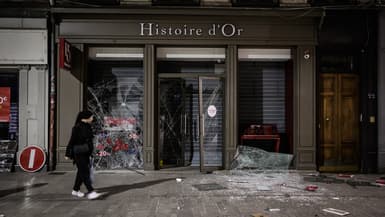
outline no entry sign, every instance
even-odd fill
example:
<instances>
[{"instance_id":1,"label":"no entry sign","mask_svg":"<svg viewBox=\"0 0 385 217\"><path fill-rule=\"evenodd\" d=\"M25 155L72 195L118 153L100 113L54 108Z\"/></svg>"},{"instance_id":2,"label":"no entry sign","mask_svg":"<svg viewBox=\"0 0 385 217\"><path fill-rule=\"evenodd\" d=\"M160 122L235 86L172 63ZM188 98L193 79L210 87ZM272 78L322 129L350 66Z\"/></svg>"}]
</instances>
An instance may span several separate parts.
<instances>
[{"instance_id":1,"label":"no entry sign","mask_svg":"<svg viewBox=\"0 0 385 217\"><path fill-rule=\"evenodd\" d=\"M40 147L36 146L29 146L24 148L21 152L19 156L19 164L22 169L27 172L35 172L39 170L43 167L46 160L46 156L44 151Z\"/></svg>"}]
</instances>

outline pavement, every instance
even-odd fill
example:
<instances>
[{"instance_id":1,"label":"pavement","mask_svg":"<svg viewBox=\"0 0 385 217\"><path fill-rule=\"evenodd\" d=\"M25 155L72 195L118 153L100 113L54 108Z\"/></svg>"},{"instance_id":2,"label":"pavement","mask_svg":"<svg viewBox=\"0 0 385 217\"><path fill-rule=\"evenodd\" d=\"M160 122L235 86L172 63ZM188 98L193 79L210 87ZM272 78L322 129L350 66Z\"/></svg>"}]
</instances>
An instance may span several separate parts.
<instances>
[{"instance_id":1,"label":"pavement","mask_svg":"<svg viewBox=\"0 0 385 217\"><path fill-rule=\"evenodd\" d=\"M374 183L384 174L320 174L316 172L288 170L278 171L258 171L244 170L218 171L208 174L203 174L195 170L121 171L96 171L95 176L94 186L98 192L104 192L104 196L96 200L89 200L85 198L78 198L71 195L72 187L75 175L74 171L61 171L29 173L23 172L0 173L0 217L136 217L265 217L322 217L326 216L373 217L385 217L385 187ZM331 209L336 209L341 213L332 213ZM84 185L81 190L85 191Z\"/></svg>"}]
</instances>

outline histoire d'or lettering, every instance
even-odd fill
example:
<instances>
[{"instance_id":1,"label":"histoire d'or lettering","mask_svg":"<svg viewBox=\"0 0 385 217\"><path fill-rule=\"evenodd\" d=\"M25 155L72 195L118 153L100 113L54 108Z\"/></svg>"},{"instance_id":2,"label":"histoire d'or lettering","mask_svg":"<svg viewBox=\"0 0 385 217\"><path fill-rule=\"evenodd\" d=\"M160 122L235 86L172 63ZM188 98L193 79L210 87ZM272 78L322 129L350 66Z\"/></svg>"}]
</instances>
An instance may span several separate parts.
<instances>
[{"instance_id":1,"label":"histoire d'or lettering","mask_svg":"<svg viewBox=\"0 0 385 217\"><path fill-rule=\"evenodd\" d=\"M200 27L192 27L186 24L181 25L176 27L172 26L162 25L155 23L140 23L140 36L189 36L193 37L208 36L215 36L220 35L224 37L229 37L240 36L243 31L243 28L239 28L232 24L227 23L225 24L211 24L210 28L204 29Z\"/></svg>"}]
</instances>

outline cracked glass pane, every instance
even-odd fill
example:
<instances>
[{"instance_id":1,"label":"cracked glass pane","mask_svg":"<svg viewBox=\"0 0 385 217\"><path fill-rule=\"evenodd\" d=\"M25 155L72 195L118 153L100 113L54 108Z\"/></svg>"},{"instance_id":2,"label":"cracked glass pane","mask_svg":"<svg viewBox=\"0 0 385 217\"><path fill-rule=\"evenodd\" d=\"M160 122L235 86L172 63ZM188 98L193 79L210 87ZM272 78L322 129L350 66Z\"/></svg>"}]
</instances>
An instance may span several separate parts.
<instances>
[{"instance_id":1,"label":"cracked glass pane","mask_svg":"<svg viewBox=\"0 0 385 217\"><path fill-rule=\"evenodd\" d=\"M232 169L244 169L267 170L284 170L288 169L293 159L293 155L273 152L268 152L258 148L246 146L238 146L237 152L231 166Z\"/></svg>"},{"instance_id":2,"label":"cracked glass pane","mask_svg":"<svg viewBox=\"0 0 385 217\"><path fill-rule=\"evenodd\" d=\"M94 113L95 124L93 125L95 136L94 142L95 148L95 158L94 163L96 169L112 169L139 168L143 168L143 155L142 151L143 147L142 129L143 123L143 81L144 77L143 70L142 61L104 61L90 60L89 64L88 85L88 94L87 103L88 109Z\"/></svg>"}]
</instances>

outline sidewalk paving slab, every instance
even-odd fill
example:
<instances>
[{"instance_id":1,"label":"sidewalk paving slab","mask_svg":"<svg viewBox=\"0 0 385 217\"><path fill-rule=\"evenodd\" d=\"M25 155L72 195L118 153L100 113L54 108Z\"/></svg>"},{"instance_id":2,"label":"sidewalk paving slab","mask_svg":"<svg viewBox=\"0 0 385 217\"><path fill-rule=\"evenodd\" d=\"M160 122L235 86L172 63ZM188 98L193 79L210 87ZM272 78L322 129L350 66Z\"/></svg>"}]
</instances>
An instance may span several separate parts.
<instances>
[{"instance_id":1,"label":"sidewalk paving slab","mask_svg":"<svg viewBox=\"0 0 385 217\"><path fill-rule=\"evenodd\" d=\"M54 174L47 172L30 173L20 172L0 174L0 213L7 217L95 217L174 217L235 217L252 216L256 214L262 214L266 217L282 216L289 217L339 216L335 214L324 212L323 209L332 208L349 212L349 217L357 216L380 217L385 217L385 187L381 187L366 185L353 185L348 183L372 183L384 175L372 174L356 174L352 177L342 178L335 174L320 174L324 177L341 180L333 182L325 182L319 179L308 181L308 177L321 177L318 173L302 171L263 171L255 172L233 171L216 171L211 174L203 174L198 171L96 171L94 185L99 192L108 192L105 196L97 200L73 197L71 193L75 172L70 171ZM304 188L309 185L315 185L319 187L314 191L308 191ZM213 187L208 189L200 190L196 185ZM219 185L223 188L214 188ZM81 190L85 190L83 185Z\"/></svg>"}]
</instances>

